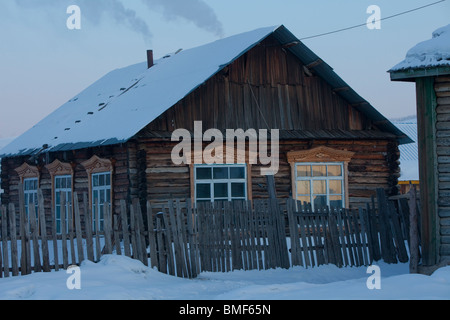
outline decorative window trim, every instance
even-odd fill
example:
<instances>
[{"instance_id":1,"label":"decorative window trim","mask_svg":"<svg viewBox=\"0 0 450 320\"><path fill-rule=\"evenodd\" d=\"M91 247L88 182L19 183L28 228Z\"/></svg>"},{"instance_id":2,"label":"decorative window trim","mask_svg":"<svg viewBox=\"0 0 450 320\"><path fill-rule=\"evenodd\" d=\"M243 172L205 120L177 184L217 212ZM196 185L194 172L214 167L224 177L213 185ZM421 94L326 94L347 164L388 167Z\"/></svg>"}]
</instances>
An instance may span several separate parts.
<instances>
[{"instance_id":1,"label":"decorative window trim","mask_svg":"<svg viewBox=\"0 0 450 320\"><path fill-rule=\"evenodd\" d=\"M72 164L68 163L64 163L58 160L56 160L52 162L52 163L45 166L49 172L52 177L62 175L69 175L73 176L74 170Z\"/></svg>"},{"instance_id":2,"label":"decorative window trim","mask_svg":"<svg viewBox=\"0 0 450 320\"><path fill-rule=\"evenodd\" d=\"M18 173L21 183L23 183L24 179L31 178L38 178L38 186L39 184L40 172L38 167L29 165L28 163L24 163L19 167L14 170Z\"/></svg>"},{"instance_id":3,"label":"decorative window trim","mask_svg":"<svg viewBox=\"0 0 450 320\"><path fill-rule=\"evenodd\" d=\"M311 149L298 151L288 152L287 155L287 159L289 163L302 162L350 162L355 153L345 150L338 150L323 146L321 146Z\"/></svg>"},{"instance_id":4,"label":"decorative window trim","mask_svg":"<svg viewBox=\"0 0 450 320\"><path fill-rule=\"evenodd\" d=\"M296 189L296 178L295 174L296 170L296 164L307 163L336 163L340 162L343 163L344 187L344 194L345 200L344 207L348 207L349 203L348 169L348 165L355 153L350 151L334 149L329 147L321 146L315 148L304 150L288 152L287 155L287 160L291 167L291 187L293 198L297 194Z\"/></svg>"}]
</instances>

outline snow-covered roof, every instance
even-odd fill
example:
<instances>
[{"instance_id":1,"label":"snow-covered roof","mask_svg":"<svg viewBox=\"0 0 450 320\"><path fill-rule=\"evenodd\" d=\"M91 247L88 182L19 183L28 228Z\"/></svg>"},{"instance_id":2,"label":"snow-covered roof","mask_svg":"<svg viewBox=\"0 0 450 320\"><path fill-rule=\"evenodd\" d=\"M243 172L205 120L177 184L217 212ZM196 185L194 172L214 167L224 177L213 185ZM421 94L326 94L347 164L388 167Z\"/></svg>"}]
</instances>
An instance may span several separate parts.
<instances>
[{"instance_id":1,"label":"snow-covered roof","mask_svg":"<svg viewBox=\"0 0 450 320\"><path fill-rule=\"evenodd\" d=\"M419 166L418 151L417 136L418 138L417 129L417 118L416 115L396 120L392 120L393 124L397 126L400 130L408 135L415 143L401 145L399 146L400 152L400 161L401 175L399 179L401 181L419 181Z\"/></svg>"},{"instance_id":2,"label":"snow-covered roof","mask_svg":"<svg viewBox=\"0 0 450 320\"><path fill-rule=\"evenodd\" d=\"M52 113L0 151L0 155L9 156L31 155L40 152L71 150L122 143L127 141L164 112L193 91L218 72L272 34L282 43L298 43L287 48L306 65L314 63L312 70L327 81L332 88L348 88L338 93L352 105L360 106L359 110L379 124L380 130L395 134L401 143L410 143L409 139L365 100L352 89L324 62L283 26L262 28L223 39L198 47L180 52L155 61L155 65L147 70L147 63L141 63L113 71L109 73Z\"/></svg>"},{"instance_id":3,"label":"snow-covered roof","mask_svg":"<svg viewBox=\"0 0 450 320\"><path fill-rule=\"evenodd\" d=\"M421 42L407 52L406 59L392 68L389 72L394 72L403 70L414 69L428 68L450 66L450 24L440 28L433 32L431 39Z\"/></svg>"}]
</instances>

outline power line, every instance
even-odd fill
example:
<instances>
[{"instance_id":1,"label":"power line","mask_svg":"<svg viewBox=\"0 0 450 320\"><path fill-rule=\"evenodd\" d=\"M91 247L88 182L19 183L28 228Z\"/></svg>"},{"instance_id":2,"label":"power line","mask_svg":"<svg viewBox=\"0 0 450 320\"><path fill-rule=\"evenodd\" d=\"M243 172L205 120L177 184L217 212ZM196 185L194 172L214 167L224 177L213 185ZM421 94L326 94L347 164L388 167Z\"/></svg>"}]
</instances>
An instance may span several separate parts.
<instances>
[{"instance_id":1,"label":"power line","mask_svg":"<svg viewBox=\"0 0 450 320\"><path fill-rule=\"evenodd\" d=\"M436 5L445 1L447 0L441 0L436 2L432 3L413 9L396 14L383 18L374 21L374 22L378 22L394 18L403 15L416 11L432 6ZM305 40L324 36L349 30L365 26L367 25L367 22L365 23L349 27L336 30L307 37L299 39L302 41Z\"/></svg>"}]
</instances>

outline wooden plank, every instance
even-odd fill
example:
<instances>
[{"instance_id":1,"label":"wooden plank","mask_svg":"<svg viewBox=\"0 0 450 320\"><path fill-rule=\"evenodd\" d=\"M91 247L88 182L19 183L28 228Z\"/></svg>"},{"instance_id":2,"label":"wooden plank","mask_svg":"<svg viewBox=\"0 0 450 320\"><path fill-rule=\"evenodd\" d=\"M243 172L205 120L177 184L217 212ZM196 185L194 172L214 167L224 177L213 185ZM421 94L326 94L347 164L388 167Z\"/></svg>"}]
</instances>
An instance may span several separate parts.
<instances>
[{"instance_id":1,"label":"wooden plank","mask_svg":"<svg viewBox=\"0 0 450 320\"><path fill-rule=\"evenodd\" d=\"M35 207L34 203L30 202L29 207L29 212L30 230L33 243L34 266L34 272L41 272L42 268L41 266L40 255L40 249L38 235L39 230L37 224L36 210Z\"/></svg>"},{"instance_id":2,"label":"wooden plank","mask_svg":"<svg viewBox=\"0 0 450 320\"><path fill-rule=\"evenodd\" d=\"M11 253L11 260L12 272L12 276L18 276L19 274L18 252L17 241L16 220L16 214L15 207L13 203L9 203L8 209L9 213L9 223L10 231Z\"/></svg>"},{"instance_id":3,"label":"wooden plank","mask_svg":"<svg viewBox=\"0 0 450 320\"><path fill-rule=\"evenodd\" d=\"M138 233L136 223L135 203L134 202L130 204L130 227L131 235L132 255L133 259L139 260L142 261L142 257L141 242Z\"/></svg>"},{"instance_id":4,"label":"wooden plank","mask_svg":"<svg viewBox=\"0 0 450 320\"><path fill-rule=\"evenodd\" d=\"M81 225L81 218L79 205L79 201L77 192L74 192L73 197L74 200L73 207L75 222L75 226L76 238L77 246L78 260L80 264L84 260L83 239Z\"/></svg>"},{"instance_id":5,"label":"wooden plank","mask_svg":"<svg viewBox=\"0 0 450 320\"><path fill-rule=\"evenodd\" d=\"M191 278L192 278L192 274L190 272L191 267L190 264L188 252L186 232L180 201L178 199L175 201L177 232L178 234L181 247L182 259L184 260L182 261L184 268L183 266L184 277Z\"/></svg>"},{"instance_id":6,"label":"wooden plank","mask_svg":"<svg viewBox=\"0 0 450 320\"><path fill-rule=\"evenodd\" d=\"M66 217L66 200L64 195L63 197L63 193L60 193L60 215L61 221L60 225L61 229L62 247L63 267L63 269L67 269L69 265L68 260L67 236Z\"/></svg>"},{"instance_id":7,"label":"wooden plank","mask_svg":"<svg viewBox=\"0 0 450 320\"><path fill-rule=\"evenodd\" d=\"M167 261L165 251L164 241L163 237L162 228L161 221L162 223L162 215L159 215L159 218L157 215L156 224L156 233L158 244L158 270L163 273L167 273Z\"/></svg>"},{"instance_id":8,"label":"wooden plank","mask_svg":"<svg viewBox=\"0 0 450 320\"><path fill-rule=\"evenodd\" d=\"M120 203L120 207L122 231L123 240L124 246L124 250L125 256L130 257L132 256L130 246L131 245L130 240L130 236L128 227L129 227L128 219L127 214L127 208L125 200L121 200Z\"/></svg>"},{"instance_id":9,"label":"wooden plank","mask_svg":"<svg viewBox=\"0 0 450 320\"><path fill-rule=\"evenodd\" d=\"M369 256L368 249L368 245L367 241L368 235L366 230L366 224L365 213L363 208L359 207L358 209L359 219L361 231L361 241L363 254L364 262L364 266L369 266L371 263Z\"/></svg>"},{"instance_id":10,"label":"wooden plank","mask_svg":"<svg viewBox=\"0 0 450 320\"><path fill-rule=\"evenodd\" d=\"M92 221L93 223L92 212L91 208L89 205L88 198L86 193L84 193L83 196L83 206L84 210L85 226L86 239L87 255L87 259L93 262L95 261L94 254L93 233L92 228L93 226Z\"/></svg>"},{"instance_id":11,"label":"wooden plank","mask_svg":"<svg viewBox=\"0 0 450 320\"><path fill-rule=\"evenodd\" d=\"M70 199L70 201L65 203L68 208L67 207L67 212L68 222L67 220L68 226L68 230L69 240L71 255L71 261L72 265L76 265L77 264L75 248L74 236L74 232L73 227L74 227L73 218L73 206ZM61 196L65 197L65 193L62 193Z\"/></svg>"},{"instance_id":12,"label":"wooden plank","mask_svg":"<svg viewBox=\"0 0 450 320\"><path fill-rule=\"evenodd\" d=\"M409 197L409 205L410 215L409 219L410 223L410 249L409 247L410 255L410 260L409 269L412 274L418 273L418 267L420 258L419 245L419 237L418 216L416 208L416 190L414 185L410 188Z\"/></svg>"},{"instance_id":13,"label":"wooden plank","mask_svg":"<svg viewBox=\"0 0 450 320\"><path fill-rule=\"evenodd\" d=\"M8 222L8 218L7 207L3 204L0 209L1 217L2 231L1 235L2 243L3 262L4 270L4 277L7 278L9 277L9 263L8 236L8 227L7 229ZM0 275L1 273L1 262L0 264Z\"/></svg>"},{"instance_id":14,"label":"wooden plank","mask_svg":"<svg viewBox=\"0 0 450 320\"><path fill-rule=\"evenodd\" d=\"M112 253L112 243L111 239L112 231L112 223L110 207L109 203L105 202L103 205L103 218L104 222L103 227L104 230L105 244L103 252L108 255Z\"/></svg>"},{"instance_id":15,"label":"wooden plank","mask_svg":"<svg viewBox=\"0 0 450 320\"><path fill-rule=\"evenodd\" d=\"M338 223L337 228L339 236L339 253L342 249L343 262L345 266L354 266L355 264L354 259L353 244L351 240L351 232L348 225L347 210L338 210L335 208L330 209L336 214L337 222Z\"/></svg>"},{"instance_id":16,"label":"wooden plank","mask_svg":"<svg viewBox=\"0 0 450 320\"><path fill-rule=\"evenodd\" d=\"M292 198L287 199L287 209L289 225L290 238L291 248L291 258L293 266L302 266L302 260L300 255L299 240L298 228L298 224L294 216L294 206L295 204Z\"/></svg>"},{"instance_id":17,"label":"wooden plank","mask_svg":"<svg viewBox=\"0 0 450 320\"><path fill-rule=\"evenodd\" d=\"M158 267L157 243L155 228L154 223L153 209L150 201L147 201L147 216L148 234L150 250L150 259L151 267L153 268Z\"/></svg>"},{"instance_id":18,"label":"wooden plank","mask_svg":"<svg viewBox=\"0 0 450 320\"><path fill-rule=\"evenodd\" d=\"M50 265L49 250L48 245L47 230L45 213L44 198L43 194L41 189L38 189L38 205L39 209L38 213L39 217L39 221L41 232L41 243L42 251L43 263L42 267L44 272L51 272Z\"/></svg>"},{"instance_id":19,"label":"wooden plank","mask_svg":"<svg viewBox=\"0 0 450 320\"><path fill-rule=\"evenodd\" d=\"M100 261L102 253L101 254L101 250L100 237L101 237L100 230L100 215L99 200L100 199L96 198L94 203L95 209L93 213L94 219L93 218L94 224L95 241L96 255L96 262Z\"/></svg>"},{"instance_id":20,"label":"wooden plank","mask_svg":"<svg viewBox=\"0 0 450 320\"><path fill-rule=\"evenodd\" d=\"M304 259L305 265L303 265L307 268L312 265L310 258L308 245L306 237L305 222L304 216L304 212L298 215L298 221L300 233L301 241L301 245L302 251L304 255Z\"/></svg>"},{"instance_id":21,"label":"wooden plank","mask_svg":"<svg viewBox=\"0 0 450 320\"><path fill-rule=\"evenodd\" d=\"M113 214L112 219L113 217L113 234L114 244L115 250L117 255L122 255L121 243L120 232L120 216L117 214Z\"/></svg>"},{"instance_id":22,"label":"wooden plank","mask_svg":"<svg viewBox=\"0 0 450 320\"><path fill-rule=\"evenodd\" d=\"M356 212L349 210L350 216L351 216L352 224L354 232L354 235L358 257L358 266L363 266L365 265L363 249L363 246L361 238L361 233L360 224L358 220L358 216Z\"/></svg>"},{"instance_id":23,"label":"wooden plank","mask_svg":"<svg viewBox=\"0 0 450 320\"><path fill-rule=\"evenodd\" d=\"M343 266L343 260L340 241L339 238L339 234L336 210L335 208L331 210L330 209L329 218L329 223L328 225L330 230L331 238L331 239L333 243L334 255L336 259L336 264L339 268Z\"/></svg>"},{"instance_id":24,"label":"wooden plank","mask_svg":"<svg viewBox=\"0 0 450 320\"><path fill-rule=\"evenodd\" d=\"M174 235L172 234L169 222L168 215L164 207L163 208L162 213L163 225L164 232L163 234L165 238L165 253L167 257L167 260L169 272L170 275L175 275L175 260L173 244L173 239Z\"/></svg>"},{"instance_id":25,"label":"wooden plank","mask_svg":"<svg viewBox=\"0 0 450 320\"><path fill-rule=\"evenodd\" d=\"M55 210L54 206L51 206L52 219L51 233L52 237L53 249L54 261L54 265L55 271L59 271L59 250L58 245L57 228Z\"/></svg>"},{"instance_id":26,"label":"wooden plank","mask_svg":"<svg viewBox=\"0 0 450 320\"><path fill-rule=\"evenodd\" d=\"M173 201L169 200L168 203L169 213L170 225L170 229L172 233L172 238L175 256L176 268L178 278L179 277L183 277L187 272L185 269L186 267L183 260L182 248L181 239L177 229L176 219L174 209L174 205Z\"/></svg>"},{"instance_id":27,"label":"wooden plank","mask_svg":"<svg viewBox=\"0 0 450 320\"><path fill-rule=\"evenodd\" d=\"M195 223L193 222L194 216L192 205L190 199L188 199L186 204L187 208L186 218L187 224L187 229L189 244L189 256L191 267L190 271L192 278L196 278L198 274L197 263L198 265L197 256L197 248L196 233L194 229Z\"/></svg>"},{"instance_id":28,"label":"wooden plank","mask_svg":"<svg viewBox=\"0 0 450 320\"><path fill-rule=\"evenodd\" d=\"M404 263L408 263L409 259L405 244L403 237L402 232L400 225L399 216L396 210L392 201L389 202L390 218L393 229L392 230L394 234L393 235L393 236L396 246L398 257L399 262Z\"/></svg>"},{"instance_id":29,"label":"wooden plank","mask_svg":"<svg viewBox=\"0 0 450 320\"><path fill-rule=\"evenodd\" d=\"M142 260L141 260L145 266L148 266L148 256L146 243L145 238L145 230L142 211L140 203L138 199L137 198L135 202L136 212L135 210L136 216L137 234L139 235L139 239L140 243L141 255Z\"/></svg>"}]
</instances>

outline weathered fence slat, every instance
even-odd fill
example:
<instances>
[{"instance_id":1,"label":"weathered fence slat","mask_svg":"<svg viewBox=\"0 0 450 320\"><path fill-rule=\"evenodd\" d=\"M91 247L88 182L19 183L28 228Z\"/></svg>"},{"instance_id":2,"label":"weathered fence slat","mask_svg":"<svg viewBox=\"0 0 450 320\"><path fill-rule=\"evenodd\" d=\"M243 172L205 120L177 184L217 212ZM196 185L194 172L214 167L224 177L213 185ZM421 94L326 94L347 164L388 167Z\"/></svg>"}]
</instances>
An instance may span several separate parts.
<instances>
[{"instance_id":1,"label":"weathered fence slat","mask_svg":"<svg viewBox=\"0 0 450 320\"><path fill-rule=\"evenodd\" d=\"M39 211L38 209L39 217L39 222L41 233L41 241L43 262L42 267L44 272L49 272L51 271L50 266L50 261L48 243L47 232L47 228L45 214L44 197L41 189L39 189L38 192L38 203Z\"/></svg>"},{"instance_id":2,"label":"weathered fence slat","mask_svg":"<svg viewBox=\"0 0 450 320\"><path fill-rule=\"evenodd\" d=\"M2 240L3 266L4 276L5 278L9 277L9 256L8 251L9 253L8 246L8 234L7 223L8 225L7 207L3 205L2 205L0 209L1 214L2 232L1 231L2 236ZM2 263L0 261L0 275L1 273L1 267Z\"/></svg>"}]
</instances>

